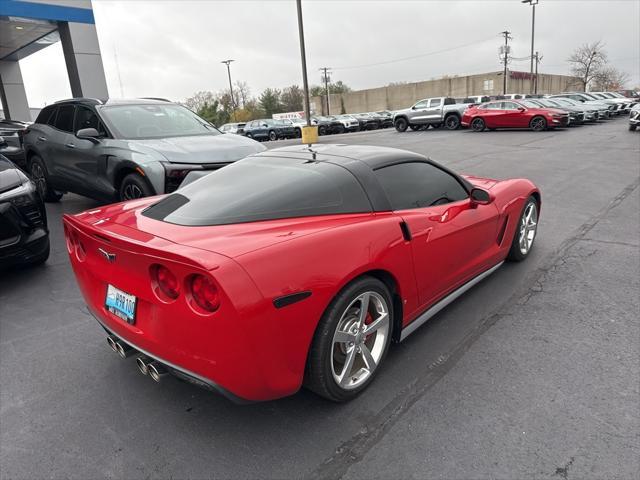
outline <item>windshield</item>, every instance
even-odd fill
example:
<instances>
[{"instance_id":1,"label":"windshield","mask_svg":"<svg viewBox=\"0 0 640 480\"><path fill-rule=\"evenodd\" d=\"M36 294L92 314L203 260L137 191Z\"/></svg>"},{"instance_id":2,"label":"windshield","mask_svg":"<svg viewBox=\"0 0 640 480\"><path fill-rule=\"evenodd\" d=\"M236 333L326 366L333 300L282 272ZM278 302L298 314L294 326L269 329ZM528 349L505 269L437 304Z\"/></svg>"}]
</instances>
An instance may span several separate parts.
<instances>
[{"instance_id":1,"label":"windshield","mask_svg":"<svg viewBox=\"0 0 640 480\"><path fill-rule=\"evenodd\" d=\"M210 174L188 185L145 210L142 215L171 223L191 226L220 225L318 215L371 212L371 205L363 189L355 177L344 168L327 162L315 162L305 159L291 159L263 156L246 158Z\"/></svg>"},{"instance_id":2,"label":"windshield","mask_svg":"<svg viewBox=\"0 0 640 480\"><path fill-rule=\"evenodd\" d=\"M186 108L175 104L140 104L136 105L122 105L106 106L101 109L102 115L117 137L127 139L142 139L202 135L216 135L220 133L217 129Z\"/></svg>"}]
</instances>

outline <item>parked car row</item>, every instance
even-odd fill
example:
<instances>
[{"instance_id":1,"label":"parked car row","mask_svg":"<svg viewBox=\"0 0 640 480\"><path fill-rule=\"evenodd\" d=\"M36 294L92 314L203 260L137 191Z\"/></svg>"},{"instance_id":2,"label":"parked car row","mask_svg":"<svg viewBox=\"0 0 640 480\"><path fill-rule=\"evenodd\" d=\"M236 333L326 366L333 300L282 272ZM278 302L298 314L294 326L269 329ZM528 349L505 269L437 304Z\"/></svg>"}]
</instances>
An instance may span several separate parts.
<instances>
[{"instance_id":1,"label":"parked car row","mask_svg":"<svg viewBox=\"0 0 640 480\"><path fill-rule=\"evenodd\" d=\"M408 109L397 111L394 116L394 125L397 131L404 132L409 128L413 130L444 127L451 130L461 127L469 127L475 131L492 130L500 128L528 128L537 131L583 124L589 122L595 122L625 113L629 113L638 100L626 97L616 92L568 92L559 94L543 96L538 95L513 94L498 96L471 96L463 98L438 97L421 100Z\"/></svg>"}]
</instances>

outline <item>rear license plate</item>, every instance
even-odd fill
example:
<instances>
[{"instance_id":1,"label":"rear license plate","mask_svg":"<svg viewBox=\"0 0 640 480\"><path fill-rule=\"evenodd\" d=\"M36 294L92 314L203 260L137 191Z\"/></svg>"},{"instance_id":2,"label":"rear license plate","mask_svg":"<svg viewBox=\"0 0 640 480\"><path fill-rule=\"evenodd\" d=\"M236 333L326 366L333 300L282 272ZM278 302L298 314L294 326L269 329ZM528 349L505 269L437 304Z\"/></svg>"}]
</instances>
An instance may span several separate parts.
<instances>
[{"instance_id":1,"label":"rear license plate","mask_svg":"<svg viewBox=\"0 0 640 480\"><path fill-rule=\"evenodd\" d=\"M131 324L135 322L136 297L121 290L109 284L107 290L105 304L106 309L123 320Z\"/></svg>"}]
</instances>

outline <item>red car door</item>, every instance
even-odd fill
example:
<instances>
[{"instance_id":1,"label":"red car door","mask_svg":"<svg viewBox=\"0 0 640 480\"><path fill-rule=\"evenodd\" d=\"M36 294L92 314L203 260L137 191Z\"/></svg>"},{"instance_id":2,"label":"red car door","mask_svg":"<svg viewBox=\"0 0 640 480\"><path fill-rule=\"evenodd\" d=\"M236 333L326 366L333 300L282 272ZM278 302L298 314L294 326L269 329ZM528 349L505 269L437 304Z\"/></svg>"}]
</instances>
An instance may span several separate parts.
<instances>
[{"instance_id":1,"label":"red car door","mask_svg":"<svg viewBox=\"0 0 640 480\"><path fill-rule=\"evenodd\" d=\"M487 264L498 248L496 240L498 233L498 211L494 204L479 205L471 201L465 188L457 177L429 163L410 162L395 165L376 170L377 176L391 202L393 210L405 221L410 233L415 274L420 303L423 307L431 304L491 265Z\"/></svg>"},{"instance_id":2,"label":"red car door","mask_svg":"<svg viewBox=\"0 0 640 480\"><path fill-rule=\"evenodd\" d=\"M516 102L507 101L503 101L502 104L501 126L505 128L524 128L528 126L528 121L526 112L520 110L525 108Z\"/></svg>"},{"instance_id":3,"label":"red car door","mask_svg":"<svg viewBox=\"0 0 640 480\"><path fill-rule=\"evenodd\" d=\"M491 102L484 104L479 107L479 111L481 111L481 116L484 120L487 128L497 128L503 126L501 125L502 121L501 118L503 114L502 102L498 101L499 102Z\"/></svg>"}]
</instances>

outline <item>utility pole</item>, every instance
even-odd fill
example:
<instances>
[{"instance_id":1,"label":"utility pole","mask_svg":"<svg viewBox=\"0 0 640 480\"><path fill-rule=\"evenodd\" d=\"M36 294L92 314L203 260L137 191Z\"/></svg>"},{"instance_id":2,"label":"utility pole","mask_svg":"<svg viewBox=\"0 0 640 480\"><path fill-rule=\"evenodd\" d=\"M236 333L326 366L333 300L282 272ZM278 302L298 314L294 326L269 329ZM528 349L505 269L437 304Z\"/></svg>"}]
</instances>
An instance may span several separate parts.
<instances>
[{"instance_id":1,"label":"utility pole","mask_svg":"<svg viewBox=\"0 0 640 480\"><path fill-rule=\"evenodd\" d=\"M311 126L310 107L309 92L307 74L306 57L304 36L302 12L301 0L296 0L298 24L300 45L303 80L304 99L306 120L307 126Z\"/></svg>"},{"instance_id":2,"label":"utility pole","mask_svg":"<svg viewBox=\"0 0 640 480\"><path fill-rule=\"evenodd\" d=\"M234 61L233 59L230 59L220 62L227 65L228 76L230 91L232 107L232 117L234 121L236 120L235 113L236 108L232 85L231 77L230 72L230 63Z\"/></svg>"},{"instance_id":3,"label":"utility pole","mask_svg":"<svg viewBox=\"0 0 640 480\"><path fill-rule=\"evenodd\" d=\"M326 103L327 111L327 115L330 115L330 100L329 93L328 84L330 81L329 72L330 74L330 70L328 67L324 67L319 69L319 70L323 72L323 73L321 78L324 83L325 87Z\"/></svg>"},{"instance_id":4,"label":"utility pole","mask_svg":"<svg viewBox=\"0 0 640 480\"><path fill-rule=\"evenodd\" d=\"M533 93L534 89L534 49L535 27L535 16L536 6L539 0L521 0L522 3L529 4L532 6L532 19L531 42L531 46L530 69L530 93Z\"/></svg>"},{"instance_id":5,"label":"utility pole","mask_svg":"<svg viewBox=\"0 0 640 480\"><path fill-rule=\"evenodd\" d=\"M504 30L506 31L500 32L504 37L505 41L504 45L502 48L504 68L503 73L503 95L506 95L507 91L507 67L509 56L509 50L508 41L512 39L511 35L510 37L511 32Z\"/></svg>"},{"instance_id":6,"label":"utility pole","mask_svg":"<svg viewBox=\"0 0 640 480\"><path fill-rule=\"evenodd\" d=\"M534 93L537 94L538 92L538 66L543 57L542 57L537 50L534 55L535 59L535 70L534 83L535 81Z\"/></svg>"}]
</instances>

